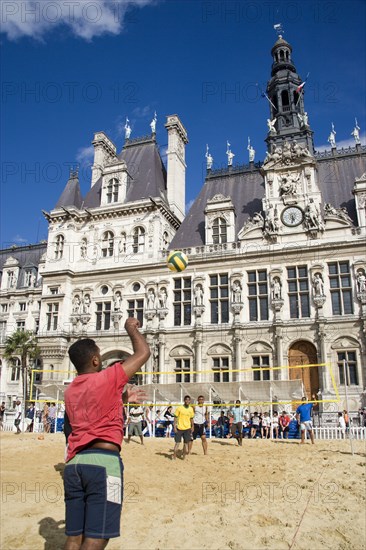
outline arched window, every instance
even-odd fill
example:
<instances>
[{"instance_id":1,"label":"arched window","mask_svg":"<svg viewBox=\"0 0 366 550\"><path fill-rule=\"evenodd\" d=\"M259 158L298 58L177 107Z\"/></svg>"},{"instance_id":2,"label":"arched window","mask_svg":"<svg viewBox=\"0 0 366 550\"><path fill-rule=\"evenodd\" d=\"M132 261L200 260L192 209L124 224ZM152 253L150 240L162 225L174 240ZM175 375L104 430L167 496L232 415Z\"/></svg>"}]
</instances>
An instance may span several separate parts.
<instances>
[{"instance_id":1,"label":"arched window","mask_svg":"<svg viewBox=\"0 0 366 550\"><path fill-rule=\"evenodd\" d=\"M58 260L62 258L63 256L64 246L64 242L65 240L63 235L58 235L56 236L55 247L55 259Z\"/></svg>"},{"instance_id":2,"label":"arched window","mask_svg":"<svg viewBox=\"0 0 366 550\"><path fill-rule=\"evenodd\" d=\"M102 257L108 257L113 256L114 246L114 235L111 231L107 231L103 234L102 241L102 247L101 245L102 251Z\"/></svg>"},{"instance_id":3,"label":"arched window","mask_svg":"<svg viewBox=\"0 0 366 550\"><path fill-rule=\"evenodd\" d=\"M219 244L226 243L227 241L227 224L225 219L220 217L215 219L212 226L212 230L213 244Z\"/></svg>"},{"instance_id":4,"label":"arched window","mask_svg":"<svg viewBox=\"0 0 366 550\"><path fill-rule=\"evenodd\" d=\"M136 227L133 233L133 253L143 252L145 247L145 232L144 228L139 226L140 227Z\"/></svg>"},{"instance_id":5,"label":"arched window","mask_svg":"<svg viewBox=\"0 0 366 550\"><path fill-rule=\"evenodd\" d=\"M283 90L281 93L281 96L282 106L285 107L289 106L289 97L288 92L287 90Z\"/></svg>"},{"instance_id":6,"label":"arched window","mask_svg":"<svg viewBox=\"0 0 366 550\"><path fill-rule=\"evenodd\" d=\"M282 50L280 50L280 60L284 60L284 51Z\"/></svg>"},{"instance_id":7,"label":"arched window","mask_svg":"<svg viewBox=\"0 0 366 550\"><path fill-rule=\"evenodd\" d=\"M119 184L118 179L114 178L108 182L107 189L107 203L117 202L118 200L118 192Z\"/></svg>"}]
</instances>

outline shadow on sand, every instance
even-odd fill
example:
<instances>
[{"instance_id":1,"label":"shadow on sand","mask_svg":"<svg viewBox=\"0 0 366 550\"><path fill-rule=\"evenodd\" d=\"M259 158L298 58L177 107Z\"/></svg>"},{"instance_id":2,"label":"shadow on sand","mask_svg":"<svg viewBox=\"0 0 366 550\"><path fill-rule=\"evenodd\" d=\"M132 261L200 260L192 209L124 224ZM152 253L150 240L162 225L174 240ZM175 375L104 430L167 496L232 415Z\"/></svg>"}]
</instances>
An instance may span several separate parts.
<instances>
[{"instance_id":1,"label":"shadow on sand","mask_svg":"<svg viewBox=\"0 0 366 550\"><path fill-rule=\"evenodd\" d=\"M64 520L57 521L50 517L46 517L41 519L39 523L39 534L44 538L45 542L44 546L44 550L63 550L66 540L66 536L64 531L65 527L65 523Z\"/></svg>"}]
</instances>

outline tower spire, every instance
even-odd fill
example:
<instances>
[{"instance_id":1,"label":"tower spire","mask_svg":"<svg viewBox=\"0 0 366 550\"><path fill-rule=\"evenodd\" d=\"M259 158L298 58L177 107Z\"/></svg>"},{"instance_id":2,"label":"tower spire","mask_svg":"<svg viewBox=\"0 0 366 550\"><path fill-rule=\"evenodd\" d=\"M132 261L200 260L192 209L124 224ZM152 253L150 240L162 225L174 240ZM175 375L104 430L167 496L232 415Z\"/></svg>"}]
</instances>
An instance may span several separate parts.
<instances>
[{"instance_id":1,"label":"tower spire","mask_svg":"<svg viewBox=\"0 0 366 550\"><path fill-rule=\"evenodd\" d=\"M270 120L275 122L275 128L270 128L266 140L270 153L275 144L281 146L285 140L296 140L298 143L306 146L312 155L314 151L312 132L304 105L304 85L303 81L297 72L292 56L292 46L283 37L283 31L281 23L274 25L278 37L271 50L272 59L271 78L267 84L266 93L269 99L270 113Z\"/></svg>"}]
</instances>

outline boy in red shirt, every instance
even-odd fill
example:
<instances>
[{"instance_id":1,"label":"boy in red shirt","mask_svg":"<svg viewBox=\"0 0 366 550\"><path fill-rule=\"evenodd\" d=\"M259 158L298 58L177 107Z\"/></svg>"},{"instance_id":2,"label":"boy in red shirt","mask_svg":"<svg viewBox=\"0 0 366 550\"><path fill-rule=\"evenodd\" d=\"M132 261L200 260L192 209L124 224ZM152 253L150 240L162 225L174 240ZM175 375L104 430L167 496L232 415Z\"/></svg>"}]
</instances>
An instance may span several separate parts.
<instances>
[{"instance_id":1,"label":"boy in red shirt","mask_svg":"<svg viewBox=\"0 0 366 550\"><path fill-rule=\"evenodd\" d=\"M279 422L281 427L281 433L282 439L287 439L288 437L289 429L289 425L291 421L291 420L290 416L284 410L279 418Z\"/></svg>"},{"instance_id":2,"label":"boy in red shirt","mask_svg":"<svg viewBox=\"0 0 366 550\"><path fill-rule=\"evenodd\" d=\"M123 466L120 455L123 433L123 414L122 393L129 379L137 372L150 356L149 347L138 329L140 325L137 319L128 318L125 327L135 352L122 363L116 363L103 371L100 351L94 340L88 339L77 340L69 349L69 356L77 371L78 375L65 392L66 411L73 431L68 438L68 447L64 477L66 513L66 531L67 539L64 550L92 549L99 550L106 548L109 538L120 536L120 518L122 506L123 484Z\"/></svg>"}]
</instances>

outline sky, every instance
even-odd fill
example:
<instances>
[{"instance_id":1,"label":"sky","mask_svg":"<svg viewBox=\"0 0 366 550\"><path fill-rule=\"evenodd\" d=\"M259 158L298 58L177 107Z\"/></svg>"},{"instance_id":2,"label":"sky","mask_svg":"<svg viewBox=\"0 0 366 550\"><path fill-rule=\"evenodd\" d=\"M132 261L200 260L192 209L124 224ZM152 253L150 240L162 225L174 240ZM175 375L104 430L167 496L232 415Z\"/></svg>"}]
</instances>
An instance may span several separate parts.
<instances>
[{"instance_id":1,"label":"sky","mask_svg":"<svg viewBox=\"0 0 366 550\"><path fill-rule=\"evenodd\" d=\"M330 149L327 141L333 121L338 148L354 144L351 134L357 116L363 144L366 136L365 96L366 64L366 3L362 0L335 1L201 0L67 0L3 0L0 6L1 35L1 223L0 248L39 242L47 238L47 223L41 212L53 209L66 184L71 166L78 164L82 195L90 189L91 143L95 132L103 130L116 145L118 152L123 148L125 118L129 118L132 129L131 138L149 134L152 117L157 113L157 139L163 160L167 146L166 115L177 114L187 130L189 142L186 148L186 204L188 209L203 185L206 171L205 155L207 143L214 160L214 169L227 166L226 143L230 142L235 164L248 163L248 136L256 152L256 161L265 159L268 111L268 101L261 97L257 83L264 90L269 78L272 60L270 51L277 38L273 25L281 23L285 39L293 46L292 58L302 80L310 72L305 88L304 99L317 150Z\"/></svg>"}]
</instances>

